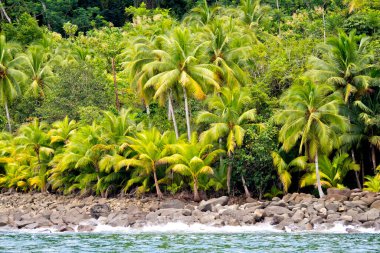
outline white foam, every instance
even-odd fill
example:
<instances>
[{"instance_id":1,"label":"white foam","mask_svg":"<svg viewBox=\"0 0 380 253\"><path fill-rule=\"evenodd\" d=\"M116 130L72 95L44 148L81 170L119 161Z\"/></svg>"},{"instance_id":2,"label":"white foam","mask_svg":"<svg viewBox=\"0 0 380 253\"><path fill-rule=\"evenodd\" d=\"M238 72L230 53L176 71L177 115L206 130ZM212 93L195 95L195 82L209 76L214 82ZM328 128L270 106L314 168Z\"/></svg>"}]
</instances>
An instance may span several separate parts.
<instances>
[{"instance_id":1,"label":"white foam","mask_svg":"<svg viewBox=\"0 0 380 253\"><path fill-rule=\"evenodd\" d=\"M215 226L196 223L190 225L180 222L163 224L161 225L147 225L139 228L125 227L114 227L103 224L93 219L91 220L81 222L82 225L91 225L96 227L92 232L99 233L380 233L373 228L368 228L358 227L350 225L346 226L339 222L334 223L333 226L326 226L326 224L316 225L314 229L308 231L302 230L302 231L293 226L285 227L285 231L279 230L267 223L258 223L254 225L238 226ZM30 233L58 233L57 229L53 228L22 229L20 230L9 228L3 228L2 231ZM73 227L75 232L78 232L78 226Z\"/></svg>"},{"instance_id":2,"label":"white foam","mask_svg":"<svg viewBox=\"0 0 380 253\"><path fill-rule=\"evenodd\" d=\"M106 225L98 225L94 231L95 232L106 232L145 233L260 233L258 232L264 233L283 232L276 229L272 226L268 224L264 224L248 226L223 226L219 227L208 225L201 224L197 223L190 225L183 223L177 222L175 223L169 223L162 225L154 225L146 226L139 228L131 228L113 227Z\"/></svg>"}]
</instances>

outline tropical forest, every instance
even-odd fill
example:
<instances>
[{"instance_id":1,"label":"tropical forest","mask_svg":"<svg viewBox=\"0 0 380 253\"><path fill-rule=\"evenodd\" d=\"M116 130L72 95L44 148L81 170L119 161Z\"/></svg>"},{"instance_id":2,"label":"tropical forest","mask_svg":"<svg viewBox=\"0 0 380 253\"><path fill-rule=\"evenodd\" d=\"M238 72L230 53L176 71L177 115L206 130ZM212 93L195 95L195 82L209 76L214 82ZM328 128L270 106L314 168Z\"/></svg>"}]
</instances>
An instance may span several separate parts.
<instances>
[{"instance_id":1,"label":"tropical forest","mask_svg":"<svg viewBox=\"0 0 380 253\"><path fill-rule=\"evenodd\" d=\"M162 198L187 192L195 201L225 195L268 199L299 191L323 198L328 188L351 188L380 193L380 0L178 0L94 0L1 0L0 5L0 129L0 191L5 192L48 192L53 194L108 197L123 196L138 197L150 195Z\"/></svg>"}]
</instances>

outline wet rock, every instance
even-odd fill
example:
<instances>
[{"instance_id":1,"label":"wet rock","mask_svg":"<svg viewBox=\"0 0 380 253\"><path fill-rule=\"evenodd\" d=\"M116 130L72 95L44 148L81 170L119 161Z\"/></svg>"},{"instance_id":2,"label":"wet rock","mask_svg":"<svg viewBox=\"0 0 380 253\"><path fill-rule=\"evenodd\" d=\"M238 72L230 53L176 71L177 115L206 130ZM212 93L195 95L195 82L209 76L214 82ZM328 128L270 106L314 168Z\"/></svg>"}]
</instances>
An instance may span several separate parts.
<instances>
[{"instance_id":1,"label":"wet rock","mask_svg":"<svg viewBox=\"0 0 380 253\"><path fill-rule=\"evenodd\" d=\"M214 223L214 221L217 216L216 214L210 213L209 214L205 214L199 219L200 223L205 224L211 224L213 221Z\"/></svg>"},{"instance_id":2,"label":"wet rock","mask_svg":"<svg viewBox=\"0 0 380 253\"><path fill-rule=\"evenodd\" d=\"M0 213L0 227L8 225L9 220L8 215L8 213Z\"/></svg>"},{"instance_id":3,"label":"wet rock","mask_svg":"<svg viewBox=\"0 0 380 253\"><path fill-rule=\"evenodd\" d=\"M123 214L118 214L115 216L111 217L111 219L108 219L107 224L113 227L127 227L131 225L133 225L134 222L131 220L128 214L125 214L121 213ZM155 221L156 219L157 218L153 219L150 221Z\"/></svg>"},{"instance_id":4,"label":"wet rock","mask_svg":"<svg viewBox=\"0 0 380 253\"><path fill-rule=\"evenodd\" d=\"M60 212L56 211L52 211L51 215L50 216L50 221L54 224L59 225L57 224L62 224L63 222L62 216Z\"/></svg>"},{"instance_id":5,"label":"wet rock","mask_svg":"<svg viewBox=\"0 0 380 253\"><path fill-rule=\"evenodd\" d=\"M256 209L253 214L253 216L256 222L258 222L262 220L266 215L266 211L263 209Z\"/></svg>"},{"instance_id":6,"label":"wet rock","mask_svg":"<svg viewBox=\"0 0 380 253\"><path fill-rule=\"evenodd\" d=\"M78 210L79 209L71 209L65 213L62 217L62 220L67 224L74 224L76 225L80 223L81 221L89 219L90 217L89 215L80 213Z\"/></svg>"},{"instance_id":7,"label":"wet rock","mask_svg":"<svg viewBox=\"0 0 380 253\"><path fill-rule=\"evenodd\" d=\"M106 217L110 214L111 210L110 206L107 204L94 204L90 209L90 213L93 218L97 219L102 216L105 217Z\"/></svg>"},{"instance_id":8,"label":"wet rock","mask_svg":"<svg viewBox=\"0 0 380 253\"><path fill-rule=\"evenodd\" d=\"M380 216L380 210L376 209L377 208L373 208L371 209L364 214L367 215L367 220L369 221L373 221L379 218Z\"/></svg>"},{"instance_id":9,"label":"wet rock","mask_svg":"<svg viewBox=\"0 0 380 253\"><path fill-rule=\"evenodd\" d=\"M294 215L293 215L291 219L296 223L297 223L303 220L304 218L304 214L301 210L297 210Z\"/></svg>"},{"instance_id":10,"label":"wet rock","mask_svg":"<svg viewBox=\"0 0 380 253\"><path fill-rule=\"evenodd\" d=\"M353 221L353 217L348 215L343 215L339 218L343 221L352 222Z\"/></svg>"},{"instance_id":11,"label":"wet rock","mask_svg":"<svg viewBox=\"0 0 380 253\"><path fill-rule=\"evenodd\" d=\"M212 208L218 204L222 205L223 206L227 204L229 198L226 196L221 196L223 197L211 199L207 201L201 201L198 207L198 209L204 212L208 211L212 211Z\"/></svg>"},{"instance_id":12,"label":"wet rock","mask_svg":"<svg viewBox=\"0 0 380 253\"><path fill-rule=\"evenodd\" d=\"M77 229L78 232L90 232L94 231L96 227L91 225L79 225Z\"/></svg>"},{"instance_id":13,"label":"wet rock","mask_svg":"<svg viewBox=\"0 0 380 253\"><path fill-rule=\"evenodd\" d=\"M272 225L276 225L283 221L285 219L284 215L274 215L270 224Z\"/></svg>"}]
</instances>

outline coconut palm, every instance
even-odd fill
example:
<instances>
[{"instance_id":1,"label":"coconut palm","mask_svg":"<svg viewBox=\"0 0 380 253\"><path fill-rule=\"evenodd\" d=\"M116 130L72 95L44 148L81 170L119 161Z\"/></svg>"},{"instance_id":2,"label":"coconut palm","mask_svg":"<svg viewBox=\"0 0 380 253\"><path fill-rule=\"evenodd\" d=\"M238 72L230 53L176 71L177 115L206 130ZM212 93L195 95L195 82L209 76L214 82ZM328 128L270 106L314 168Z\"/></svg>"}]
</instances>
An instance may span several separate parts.
<instances>
[{"instance_id":1,"label":"coconut palm","mask_svg":"<svg viewBox=\"0 0 380 253\"><path fill-rule=\"evenodd\" d=\"M26 75L18 69L21 61L19 57L14 56L17 49L17 45L13 44L7 42L4 35L0 35L0 101L3 105L5 109L7 119L8 129L11 133L12 130L10 113L9 112L9 105L15 97L21 94L20 84Z\"/></svg>"},{"instance_id":2,"label":"coconut palm","mask_svg":"<svg viewBox=\"0 0 380 253\"><path fill-rule=\"evenodd\" d=\"M47 190L47 177L46 173L49 168L49 163L53 157L54 149L50 147L50 138L47 132L48 130L48 125L44 122L40 122L37 118L29 124L22 125L18 132L18 136L14 140L17 146L16 151L27 162L23 165L29 168L28 169L34 173L34 177L29 179L31 186L39 189L43 192ZM23 159L18 158L19 161Z\"/></svg>"},{"instance_id":3,"label":"coconut palm","mask_svg":"<svg viewBox=\"0 0 380 253\"><path fill-rule=\"evenodd\" d=\"M207 144L198 141L198 137L196 133L193 133L190 143L184 143L173 145L171 147L175 153L174 155L162 158L157 163L171 164L173 165L168 168L173 171L181 174L185 176L190 176L193 183L194 201L200 201L200 197L198 191L199 181L198 183L199 176L204 174L208 175L212 175L214 173L211 165L219 156L225 152L225 151L221 149L213 150L213 144Z\"/></svg>"},{"instance_id":4,"label":"coconut palm","mask_svg":"<svg viewBox=\"0 0 380 253\"><path fill-rule=\"evenodd\" d=\"M217 81L217 76L212 65L202 63L202 59L205 55L205 44L196 45L193 38L191 36L190 31L186 28L178 28L174 30L171 38L161 37L166 42L164 50L155 50L154 52L157 56L159 60L146 64L142 69L147 72L156 72L146 83L144 88L154 87L156 91L154 98L157 98L165 94L172 94L179 86L183 92L188 140L191 139L190 112L188 103L189 95L197 99L201 100L206 98L206 94L209 84L215 89L219 89L219 85Z\"/></svg>"},{"instance_id":5,"label":"coconut palm","mask_svg":"<svg viewBox=\"0 0 380 253\"><path fill-rule=\"evenodd\" d=\"M92 125L80 127L75 134L70 137L69 141L63 153L56 155L51 163L52 167L49 179L53 189L69 193L79 189L83 193L94 191L101 194L103 197L105 192L100 190L101 189L100 180L105 175L100 173L100 168L99 164L102 158L112 150L114 146L107 143L107 136L105 135L102 127L94 122Z\"/></svg>"},{"instance_id":6,"label":"coconut palm","mask_svg":"<svg viewBox=\"0 0 380 253\"><path fill-rule=\"evenodd\" d=\"M357 106L360 111L358 116L358 120L362 123L363 127L363 131L361 133L361 140L365 140L370 143L371 153L371 157L373 169L375 171L377 166L376 159L376 149L380 151L380 102L379 104L380 98L380 90L378 90L375 93L364 97L362 101L358 100L354 102L354 105Z\"/></svg>"},{"instance_id":7,"label":"coconut palm","mask_svg":"<svg viewBox=\"0 0 380 253\"><path fill-rule=\"evenodd\" d=\"M300 170L301 169L306 169L307 165L307 157L305 156L300 156L295 158L288 163L286 161L282 156L282 152L272 152L273 163L277 171L277 173L281 182L283 186L283 192L285 195L288 191L289 187L290 187L292 178L291 173L294 169Z\"/></svg>"},{"instance_id":8,"label":"coconut palm","mask_svg":"<svg viewBox=\"0 0 380 253\"><path fill-rule=\"evenodd\" d=\"M231 159L236 147L240 147L243 143L245 131L244 125L255 120L256 114L256 109L247 109L247 107L251 101L250 95L247 89L237 87L233 88L223 87L219 95L215 95L208 100L208 106L211 111L204 111L200 112L197 118L197 124L205 124L209 125L209 129L205 131L201 134L200 139L203 142L209 143L220 139L225 141L227 153ZM228 193L231 189L230 185L232 169L231 165L229 165L227 175L227 183Z\"/></svg>"},{"instance_id":9,"label":"coconut palm","mask_svg":"<svg viewBox=\"0 0 380 253\"><path fill-rule=\"evenodd\" d=\"M51 145L59 143L62 147L67 144L69 140L75 133L78 126L77 122L74 120L69 120L68 116L67 116L61 121L57 121L52 124L52 128L49 132L49 134L51 141Z\"/></svg>"},{"instance_id":10,"label":"coconut palm","mask_svg":"<svg viewBox=\"0 0 380 253\"><path fill-rule=\"evenodd\" d=\"M241 31L236 31L233 29L234 25L225 26L223 20L216 20L206 28L205 39L210 41L209 53L211 56L212 63L219 67L222 70L224 82L229 85L244 85L248 83L248 78L244 68L247 64L247 60L249 58L253 41L249 34L242 34Z\"/></svg>"},{"instance_id":11,"label":"coconut palm","mask_svg":"<svg viewBox=\"0 0 380 253\"><path fill-rule=\"evenodd\" d=\"M214 19L221 7L217 5L214 5L210 7L207 2L207 0L203 0L195 7L191 9L189 14L185 17L184 22L199 24L200 26L204 26L211 22Z\"/></svg>"},{"instance_id":12,"label":"coconut palm","mask_svg":"<svg viewBox=\"0 0 380 253\"><path fill-rule=\"evenodd\" d=\"M310 77L314 80L321 83L327 82L336 86L336 88L342 90L343 92L345 102L348 102L349 97L353 94L358 98L371 91L374 79L368 75L369 71L374 67L372 64L374 56L366 50L369 41L369 37L363 37L361 38L355 35L355 31L351 31L348 35L342 31L340 31L338 37L330 38L325 46L321 46L322 54L321 58L313 56L308 60L312 68L304 74Z\"/></svg>"},{"instance_id":13,"label":"coconut palm","mask_svg":"<svg viewBox=\"0 0 380 253\"><path fill-rule=\"evenodd\" d=\"M168 151L166 147L168 144L172 144L176 142L176 138L173 132L166 132L162 134L155 128L150 129L142 131L137 133L135 137L127 137L127 144L125 145L135 151L136 153L135 157L131 158L126 158L119 162L117 166L120 168L125 167L137 167L143 170L146 174L150 175L153 174L154 182L156 190L157 196L162 199L163 195L159 186L159 181L157 175L157 170L159 165L159 160L168 155Z\"/></svg>"},{"instance_id":14,"label":"coconut palm","mask_svg":"<svg viewBox=\"0 0 380 253\"><path fill-rule=\"evenodd\" d=\"M271 8L267 5L261 5L261 0L241 0L240 3L239 7L242 13L241 17L242 21L250 26L259 24L259 23L265 14L266 15L270 9Z\"/></svg>"},{"instance_id":15,"label":"coconut palm","mask_svg":"<svg viewBox=\"0 0 380 253\"><path fill-rule=\"evenodd\" d=\"M117 145L120 145L126 142L126 137L133 134L135 130L139 130L142 128L142 124L137 124L136 121L137 114L133 113L131 109L126 109L122 108L116 116L113 112L107 111L103 112L104 116L103 125L105 132L108 136L110 143L113 143Z\"/></svg>"},{"instance_id":16,"label":"coconut palm","mask_svg":"<svg viewBox=\"0 0 380 253\"><path fill-rule=\"evenodd\" d=\"M380 173L372 177L371 176L367 176L365 177L366 181L364 182L364 186L363 190L373 192L380 192Z\"/></svg>"},{"instance_id":17,"label":"coconut palm","mask_svg":"<svg viewBox=\"0 0 380 253\"><path fill-rule=\"evenodd\" d=\"M26 67L25 73L28 75L30 83L27 86L27 93L30 92L35 96L39 96L42 99L45 95L44 91L48 86L50 81L53 79L54 75L51 67L53 63L53 59L52 59L50 54L46 52L44 48L40 46L32 46L28 48L26 55L22 56L22 58Z\"/></svg>"},{"instance_id":18,"label":"coconut palm","mask_svg":"<svg viewBox=\"0 0 380 253\"><path fill-rule=\"evenodd\" d=\"M338 188L344 188L343 181L345 177L349 171L358 171L361 167L355 163L347 153L339 153L334 156L331 162L328 156L324 155L319 158L319 164L321 179L321 185L327 188L333 187ZM300 183L300 187L304 187L310 185L314 185L316 180L316 175L314 171L315 167L311 169L313 170L307 173L301 178Z\"/></svg>"},{"instance_id":19,"label":"coconut palm","mask_svg":"<svg viewBox=\"0 0 380 253\"><path fill-rule=\"evenodd\" d=\"M327 154L338 144L338 137L339 133L344 132L348 127L348 120L339 114L339 108L342 103L341 95L337 92L333 92L333 86L321 84L317 85L309 80L305 80L300 84L296 84L290 87L288 91L282 96L280 103L283 108L275 116L275 120L282 125L279 135L279 140L283 145L283 149L287 152L296 145L299 145L299 154L304 153L310 161L314 159L317 185L320 197L324 196L321 186L319 168L318 164L319 160L318 156L320 153Z\"/></svg>"}]
</instances>

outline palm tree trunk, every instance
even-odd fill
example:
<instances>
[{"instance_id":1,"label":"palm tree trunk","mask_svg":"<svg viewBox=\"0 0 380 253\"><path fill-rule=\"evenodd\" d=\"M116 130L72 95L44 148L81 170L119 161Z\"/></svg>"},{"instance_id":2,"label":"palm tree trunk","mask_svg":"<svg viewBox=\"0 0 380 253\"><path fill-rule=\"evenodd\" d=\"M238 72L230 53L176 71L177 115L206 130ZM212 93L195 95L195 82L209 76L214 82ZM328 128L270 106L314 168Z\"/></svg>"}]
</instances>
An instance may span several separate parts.
<instances>
[{"instance_id":1,"label":"palm tree trunk","mask_svg":"<svg viewBox=\"0 0 380 253\"><path fill-rule=\"evenodd\" d=\"M376 166L377 168L376 163L376 158L375 147L372 143L371 146L371 157L373 169L375 174L376 174Z\"/></svg>"},{"instance_id":2,"label":"palm tree trunk","mask_svg":"<svg viewBox=\"0 0 380 253\"><path fill-rule=\"evenodd\" d=\"M359 189L362 189L362 187L360 183L359 175L358 171L355 171L355 174L357 186ZM351 154L353 162L356 163L355 154L354 155L354 150L351 150Z\"/></svg>"},{"instance_id":3,"label":"palm tree trunk","mask_svg":"<svg viewBox=\"0 0 380 253\"><path fill-rule=\"evenodd\" d=\"M280 28L281 23L281 19L279 19L278 26L278 35L281 36L281 26ZM276 4L278 12L278 15L280 15L279 0L276 0Z\"/></svg>"},{"instance_id":4,"label":"palm tree trunk","mask_svg":"<svg viewBox=\"0 0 380 253\"><path fill-rule=\"evenodd\" d=\"M251 195L247 186L246 183L245 179L244 178L242 174L241 177L245 193L246 198L250 198L251 196Z\"/></svg>"},{"instance_id":5,"label":"palm tree trunk","mask_svg":"<svg viewBox=\"0 0 380 253\"><path fill-rule=\"evenodd\" d=\"M0 9L1 11L1 15L3 18L4 16L6 20L10 23L11 23L11 19L10 18L5 10L4 6L1 0L0 1L0 7L1 5Z\"/></svg>"},{"instance_id":6,"label":"palm tree trunk","mask_svg":"<svg viewBox=\"0 0 380 253\"><path fill-rule=\"evenodd\" d=\"M228 161L227 177L227 189L229 195L231 192L231 177L232 173L231 158L232 157L230 153L228 155L230 161Z\"/></svg>"},{"instance_id":7,"label":"palm tree trunk","mask_svg":"<svg viewBox=\"0 0 380 253\"><path fill-rule=\"evenodd\" d=\"M316 174L317 182L317 186L319 194L319 197L322 198L324 197L324 195L323 191L321 187L320 175L319 170L318 153L318 151L316 151L315 160Z\"/></svg>"},{"instance_id":8,"label":"palm tree trunk","mask_svg":"<svg viewBox=\"0 0 380 253\"><path fill-rule=\"evenodd\" d=\"M187 93L185 87L183 87L184 97L185 107L186 121L187 127L188 141L192 140L191 139L191 133L190 118L188 104L188 100Z\"/></svg>"},{"instance_id":9,"label":"palm tree trunk","mask_svg":"<svg viewBox=\"0 0 380 253\"><path fill-rule=\"evenodd\" d=\"M323 3L322 18L323 16L323 30L324 40L324 44L326 44L326 26L325 13L325 9L326 1L324 0Z\"/></svg>"},{"instance_id":10,"label":"palm tree trunk","mask_svg":"<svg viewBox=\"0 0 380 253\"><path fill-rule=\"evenodd\" d=\"M113 56L111 60L112 62L112 70L114 86L115 100L117 110L120 111L120 104L118 92L118 88L116 74L115 59Z\"/></svg>"},{"instance_id":11,"label":"palm tree trunk","mask_svg":"<svg viewBox=\"0 0 380 253\"><path fill-rule=\"evenodd\" d=\"M159 187L156 173L156 172L155 168L153 171L154 177L154 179L156 191L158 198L162 199L163 197L163 195Z\"/></svg>"},{"instance_id":12,"label":"palm tree trunk","mask_svg":"<svg viewBox=\"0 0 380 253\"><path fill-rule=\"evenodd\" d=\"M8 127L8 131L11 132L12 132L11 121L11 120L8 107L8 103L6 100L4 105L6 113Z\"/></svg>"},{"instance_id":13,"label":"palm tree trunk","mask_svg":"<svg viewBox=\"0 0 380 253\"><path fill-rule=\"evenodd\" d=\"M197 179L194 179L193 189L194 195L194 200L195 202L199 202L200 200L200 198L198 190L198 184Z\"/></svg>"},{"instance_id":14,"label":"palm tree trunk","mask_svg":"<svg viewBox=\"0 0 380 253\"><path fill-rule=\"evenodd\" d=\"M173 107L172 100L172 91L170 88L169 95L169 108L171 116L172 122L173 120L173 125L177 140L178 138L179 140L179 134L176 120Z\"/></svg>"}]
</instances>

